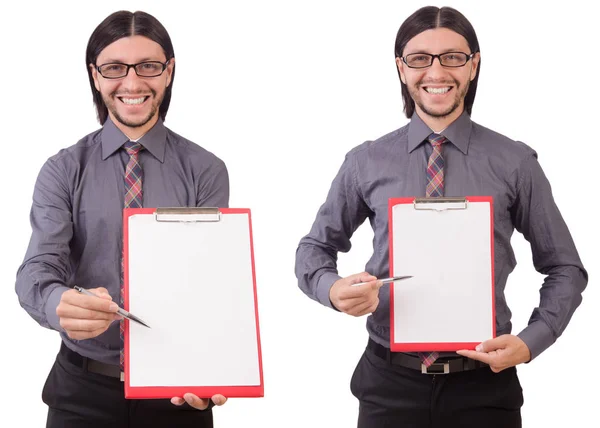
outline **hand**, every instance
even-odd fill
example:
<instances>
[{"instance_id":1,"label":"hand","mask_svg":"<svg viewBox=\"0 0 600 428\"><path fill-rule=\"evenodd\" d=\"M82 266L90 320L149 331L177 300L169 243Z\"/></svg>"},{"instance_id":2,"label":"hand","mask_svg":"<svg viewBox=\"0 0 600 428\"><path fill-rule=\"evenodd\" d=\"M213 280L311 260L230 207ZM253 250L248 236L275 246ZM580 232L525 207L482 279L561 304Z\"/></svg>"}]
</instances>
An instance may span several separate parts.
<instances>
[{"instance_id":1,"label":"hand","mask_svg":"<svg viewBox=\"0 0 600 428\"><path fill-rule=\"evenodd\" d=\"M374 312L377 308L379 303L378 293L383 283L378 281L376 277L365 272L340 279L334 283L330 290L329 295L332 304L340 311L357 317ZM368 281L368 283L360 286L351 286L354 284Z\"/></svg>"},{"instance_id":2,"label":"hand","mask_svg":"<svg viewBox=\"0 0 600 428\"><path fill-rule=\"evenodd\" d=\"M530 361L531 355L529 348L518 336L508 334L504 334L496 338L488 340L476 346L476 350L460 350L456 352L462 356L481 361L490 365L493 372L497 373L507 368L515 366L522 363Z\"/></svg>"},{"instance_id":3,"label":"hand","mask_svg":"<svg viewBox=\"0 0 600 428\"><path fill-rule=\"evenodd\" d=\"M105 332L113 321L123 318L116 313L118 309L118 305L112 301L111 297L105 288L101 287L88 290L97 295L97 297L88 296L80 293L75 290L69 290L63 293L59 304L57 307L56 312L60 320L60 324L70 338L78 340L93 338Z\"/></svg>"},{"instance_id":4,"label":"hand","mask_svg":"<svg viewBox=\"0 0 600 428\"><path fill-rule=\"evenodd\" d=\"M191 406L199 410L205 410L209 404L209 400L200 398L195 395L191 393L185 393L183 398L179 397L173 397L170 402L175 405L180 406L187 402ZM211 399L218 407L226 403L227 398L220 394L216 394L211 397Z\"/></svg>"}]
</instances>

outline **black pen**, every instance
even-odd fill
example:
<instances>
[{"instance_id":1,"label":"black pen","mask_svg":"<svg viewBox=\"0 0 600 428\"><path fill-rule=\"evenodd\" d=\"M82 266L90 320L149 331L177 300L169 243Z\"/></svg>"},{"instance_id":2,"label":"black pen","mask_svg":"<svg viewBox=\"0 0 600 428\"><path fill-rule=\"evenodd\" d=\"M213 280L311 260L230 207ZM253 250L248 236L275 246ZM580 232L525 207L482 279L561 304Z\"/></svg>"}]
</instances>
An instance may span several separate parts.
<instances>
[{"instance_id":1,"label":"black pen","mask_svg":"<svg viewBox=\"0 0 600 428\"><path fill-rule=\"evenodd\" d=\"M139 318L135 316L129 312L119 307L117 313L125 318L138 323L148 328L151 328L146 323ZM86 295L94 297L100 297L93 293L83 288L78 286L74 286L74 289L80 293Z\"/></svg>"},{"instance_id":2,"label":"black pen","mask_svg":"<svg viewBox=\"0 0 600 428\"><path fill-rule=\"evenodd\" d=\"M397 276L393 277L374 280L375 281L379 281L385 283L393 282L408 279L413 277L411 276ZM354 284L350 284L353 286L361 286L374 281L369 281L367 282L362 282Z\"/></svg>"}]
</instances>

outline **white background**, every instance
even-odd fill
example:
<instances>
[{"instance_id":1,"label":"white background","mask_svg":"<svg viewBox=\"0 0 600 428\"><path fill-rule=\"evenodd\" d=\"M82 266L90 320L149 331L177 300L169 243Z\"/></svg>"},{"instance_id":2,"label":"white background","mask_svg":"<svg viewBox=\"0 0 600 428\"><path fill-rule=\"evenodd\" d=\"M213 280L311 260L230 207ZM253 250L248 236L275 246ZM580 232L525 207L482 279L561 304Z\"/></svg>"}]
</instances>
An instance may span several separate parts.
<instances>
[{"instance_id":1,"label":"white background","mask_svg":"<svg viewBox=\"0 0 600 428\"><path fill-rule=\"evenodd\" d=\"M86 43L92 31L107 15L119 9L144 10L156 16L167 27L175 47L177 67L173 96L166 126L221 156L230 170L231 206L252 208L266 397L258 399L234 399L215 411L216 427L350 427L356 424L357 402L348 389L350 376L367 340L363 319L355 319L318 305L299 291L293 271L295 249L300 238L307 233L346 152L363 141L376 138L405 124L393 52L396 33L403 20L426 3L409 1L196 2L107 0L100 2L14 2L0 9L0 38L2 42L0 124L2 146L1 189L2 193L0 323L3 329L0 401L0 425L39 427L45 424L46 408L39 395L60 343L57 333L41 328L20 308L14 290L15 274L25 252L30 232L28 217L34 182L41 165L49 157L98 128L84 64ZM475 25L482 51L482 71L472 117L476 122L533 146L553 186L555 198L569 226L591 279L581 305L562 338L533 362L518 369L525 394L524 426L582 426L596 415L599 375L597 262L592 247L600 236L592 202L597 196L593 161L597 162L598 126L597 3L581 0L552 5L547 2L506 2L449 1ZM524 327L537 301L542 277L533 270L528 244L516 232L513 243L519 264L509 279L507 294L516 333ZM340 274L360 272L370 255L372 232L366 224L353 237L354 250L340 257Z\"/></svg>"}]
</instances>

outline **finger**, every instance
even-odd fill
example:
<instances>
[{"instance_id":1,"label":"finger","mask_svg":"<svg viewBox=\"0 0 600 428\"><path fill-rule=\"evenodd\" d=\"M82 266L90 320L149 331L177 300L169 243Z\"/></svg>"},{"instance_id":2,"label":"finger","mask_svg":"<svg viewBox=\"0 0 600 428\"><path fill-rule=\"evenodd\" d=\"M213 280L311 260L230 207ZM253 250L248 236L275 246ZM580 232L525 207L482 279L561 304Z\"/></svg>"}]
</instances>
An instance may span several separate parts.
<instances>
[{"instance_id":1,"label":"finger","mask_svg":"<svg viewBox=\"0 0 600 428\"><path fill-rule=\"evenodd\" d=\"M180 397L175 397L171 398L171 403L177 406L180 406L184 404L185 402L186 401L182 398Z\"/></svg>"},{"instance_id":2,"label":"finger","mask_svg":"<svg viewBox=\"0 0 600 428\"><path fill-rule=\"evenodd\" d=\"M226 403L227 399L227 398L220 394L215 394L217 395L213 395L211 399L214 403L215 405L220 406L221 406Z\"/></svg>"},{"instance_id":3,"label":"finger","mask_svg":"<svg viewBox=\"0 0 600 428\"><path fill-rule=\"evenodd\" d=\"M377 299L377 296L369 297L371 296L361 296L361 297L349 299L343 299L338 302L337 308L342 311L349 314L353 315L365 309L372 304L375 299Z\"/></svg>"},{"instance_id":4,"label":"finger","mask_svg":"<svg viewBox=\"0 0 600 428\"><path fill-rule=\"evenodd\" d=\"M68 336L73 339L78 340L83 340L93 338L98 336L103 333L108 329L106 328L102 328L104 329L100 329L88 332L84 331L73 331L65 330Z\"/></svg>"},{"instance_id":5,"label":"finger","mask_svg":"<svg viewBox=\"0 0 600 428\"><path fill-rule=\"evenodd\" d=\"M476 351L483 352L491 352L500 349L505 349L509 342L509 335L502 335L497 337L483 342L476 346Z\"/></svg>"},{"instance_id":6,"label":"finger","mask_svg":"<svg viewBox=\"0 0 600 428\"><path fill-rule=\"evenodd\" d=\"M102 298L107 298L111 300L112 300L112 296L111 298L110 294L106 288L102 287L96 287L98 288L90 289L88 290L90 291Z\"/></svg>"},{"instance_id":7,"label":"finger","mask_svg":"<svg viewBox=\"0 0 600 428\"><path fill-rule=\"evenodd\" d=\"M207 399L202 399L191 393L186 393L183 397L186 402L191 406L199 410L204 410L208 407L208 403L209 404Z\"/></svg>"},{"instance_id":8,"label":"finger","mask_svg":"<svg viewBox=\"0 0 600 428\"><path fill-rule=\"evenodd\" d=\"M60 325L66 330L75 331L90 332L102 329L107 329L112 322L112 320L87 320L68 318L60 318Z\"/></svg>"},{"instance_id":9,"label":"finger","mask_svg":"<svg viewBox=\"0 0 600 428\"><path fill-rule=\"evenodd\" d=\"M495 373L499 373L500 372L509 366L500 366L490 365L490 369Z\"/></svg>"},{"instance_id":10,"label":"finger","mask_svg":"<svg viewBox=\"0 0 600 428\"><path fill-rule=\"evenodd\" d=\"M350 282L352 283L367 282L372 281L377 279L376 277L372 275L367 272L360 272L362 273L355 274L348 277L347 278L352 281Z\"/></svg>"},{"instance_id":11,"label":"finger","mask_svg":"<svg viewBox=\"0 0 600 428\"><path fill-rule=\"evenodd\" d=\"M68 318L88 320L113 320L115 313L99 311L94 310L77 306L63 302L60 302L56 310L57 315L61 318Z\"/></svg>"},{"instance_id":12,"label":"finger","mask_svg":"<svg viewBox=\"0 0 600 428\"><path fill-rule=\"evenodd\" d=\"M372 306L371 306L366 310L365 314L370 314L376 311L378 307L379 303L379 299L377 298L375 302L374 302Z\"/></svg>"},{"instance_id":13,"label":"finger","mask_svg":"<svg viewBox=\"0 0 600 428\"><path fill-rule=\"evenodd\" d=\"M114 313L118 311L118 306L114 301L96 296L89 296L81 294L74 290L63 293L60 303L67 303L74 306L80 307L97 311Z\"/></svg>"},{"instance_id":14,"label":"finger","mask_svg":"<svg viewBox=\"0 0 600 428\"><path fill-rule=\"evenodd\" d=\"M379 299L375 298L373 301L369 301L362 305L356 308L353 314L353 315L357 316L361 316L372 313L377 307L379 303Z\"/></svg>"},{"instance_id":15,"label":"finger","mask_svg":"<svg viewBox=\"0 0 600 428\"><path fill-rule=\"evenodd\" d=\"M480 361L485 363L491 365L493 358L492 356L484 352L480 352L471 350L460 350L455 352L460 355L471 359L472 359Z\"/></svg>"},{"instance_id":16,"label":"finger","mask_svg":"<svg viewBox=\"0 0 600 428\"><path fill-rule=\"evenodd\" d=\"M375 281L378 279L376 277L366 272L362 272L357 274L351 275L345 278L344 277L344 281L345 285L351 285L366 282L370 282ZM358 286L359 289L362 286Z\"/></svg>"},{"instance_id":17,"label":"finger","mask_svg":"<svg viewBox=\"0 0 600 428\"><path fill-rule=\"evenodd\" d=\"M339 299L348 299L366 297L372 294L377 294L377 290L379 290L381 281L375 280L359 286L349 285L340 289L339 292Z\"/></svg>"}]
</instances>

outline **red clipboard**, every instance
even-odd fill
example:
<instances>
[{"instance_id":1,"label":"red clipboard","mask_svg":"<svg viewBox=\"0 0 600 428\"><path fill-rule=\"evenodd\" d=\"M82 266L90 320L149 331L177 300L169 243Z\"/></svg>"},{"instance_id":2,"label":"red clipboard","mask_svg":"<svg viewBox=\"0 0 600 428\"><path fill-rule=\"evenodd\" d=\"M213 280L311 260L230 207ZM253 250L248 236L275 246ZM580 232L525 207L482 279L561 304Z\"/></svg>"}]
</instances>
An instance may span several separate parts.
<instances>
[{"instance_id":1,"label":"red clipboard","mask_svg":"<svg viewBox=\"0 0 600 428\"><path fill-rule=\"evenodd\" d=\"M125 321L124 349L125 357L124 377L126 398L146 399L180 397L189 392L203 398L218 394L228 397L263 397L264 390L251 217L250 209L220 208L141 208L124 210L123 226L124 234L124 308L148 323L150 330L129 320Z\"/></svg>"},{"instance_id":2,"label":"red clipboard","mask_svg":"<svg viewBox=\"0 0 600 428\"><path fill-rule=\"evenodd\" d=\"M390 284L390 349L397 352L454 351L461 349L473 349L484 340L496 337L494 279L494 245L493 198L488 196L470 196L462 198L390 198L389 203L389 258L390 276L410 275L414 278Z\"/></svg>"}]
</instances>

